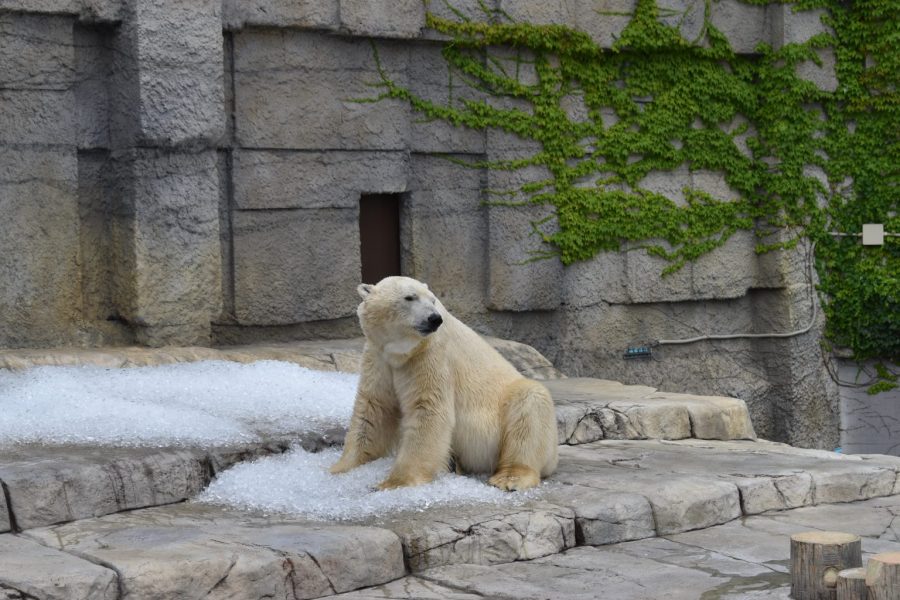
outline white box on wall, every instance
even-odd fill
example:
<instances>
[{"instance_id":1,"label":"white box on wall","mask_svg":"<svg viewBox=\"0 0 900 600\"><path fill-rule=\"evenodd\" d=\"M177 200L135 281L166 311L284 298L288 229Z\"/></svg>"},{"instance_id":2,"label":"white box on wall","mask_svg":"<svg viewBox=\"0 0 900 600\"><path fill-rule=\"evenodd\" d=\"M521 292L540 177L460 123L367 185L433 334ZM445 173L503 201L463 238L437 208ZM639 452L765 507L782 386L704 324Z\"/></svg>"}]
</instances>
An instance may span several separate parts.
<instances>
[{"instance_id":1,"label":"white box on wall","mask_svg":"<svg viewBox=\"0 0 900 600\"><path fill-rule=\"evenodd\" d=\"M883 224L864 224L862 232L862 241L863 245L884 245L884 228Z\"/></svg>"}]
</instances>

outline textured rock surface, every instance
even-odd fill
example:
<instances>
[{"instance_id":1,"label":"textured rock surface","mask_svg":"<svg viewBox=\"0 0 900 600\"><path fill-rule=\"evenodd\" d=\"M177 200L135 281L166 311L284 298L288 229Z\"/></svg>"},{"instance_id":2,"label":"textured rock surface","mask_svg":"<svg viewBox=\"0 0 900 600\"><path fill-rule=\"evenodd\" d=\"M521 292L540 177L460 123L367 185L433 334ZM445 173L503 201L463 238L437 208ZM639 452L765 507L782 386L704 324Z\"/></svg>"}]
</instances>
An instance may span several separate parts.
<instances>
[{"instance_id":1,"label":"textured rock surface","mask_svg":"<svg viewBox=\"0 0 900 600\"><path fill-rule=\"evenodd\" d=\"M439 157L415 154L410 158L411 172L409 197L401 215L401 225L403 268L409 275L427 283L432 289L440 291L441 300L450 311L468 323L473 312L479 314L486 301L488 269L485 259L488 229L482 195L482 177L478 170L459 165ZM472 159L464 155L453 155L460 160ZM454 261L445 260L453 255Z\"/></svg>"},{"instance_id":2,"label":"textured rock surface","mask_svg":"<svg viewBox=\"0 0 900 600\"><path fill-rule=\"evenodd\" d=\"M198 0L190 2L175 0L148 3L124 0L123 21L115 40L116 52L112 55L116 84L112 95L113 119L113 144L117 147L148 146L173 147L185 146L194 147L213 145L224 133L223 43L220 0Z\"/></svg>"},{"instance_id":3,"label":"textured rock surface","mask_svg":"<svg viewBox=\"0 0 900 600\"><path fill-rule=\"evenodd\" d=\"M406 191L410 157L404 152L293 152L289 153L264 151L241 150L234 153L234 207L239 209L332 208L357 208L361 193L396 193Z\"/></svg>"},{"instance_id":4,"label":"textured rock surface","mask_svg":"<svg viewBox=\"0 0 900 600\"><path fill-rule=\"evenodd\" d=\"M554 479L567 483L610 491L638 493L647 497L653 507L659 533L671 532L670 527L693 529L727 521L741 514L755 514L768 510L779 510L820 503L857 501L895 493L891 481L896 482L899 463L888 457L861 458L820 451L803 450L780 444L748 441L712 442L691 439L679 441L605 441L560 449L560 467Z\"/></svg>"},{"instance_id":5,"label":"textured rock surface","mask_svg":"<svg viewBox=\"0 0 900 600\"><path fill-rule=\"evenodd\" d=\"M1 535L0 543L0 593L11 600L37 598L44 600L117 600L119 596L117 574L112 570L64 552L50 548L26 538L10 535Z\"/></svg>"},{"instance_id":6,"label":"textured rock surface","mask_svg":"<svg viewBox=\"0 0 900 600\"><path fill-rule=\"evenodd\" d=\"M4 224L0 231L0 278L4 283L0 292L0 345L13 346L60 344L76 336L80 302L79 294L77 168L75 153L76 129L75 120L73 19L62 16L38 16L3 11L0 4L0 137L0 211Z\"/></svg>"},{"instance_id":7,"label":"textured rock surface","mask_svg":"<svg viewBox=\"0 0 900 600\"><path fill-rule=\"evenodd\" d=\"M208 482L212 474L209 460L203 451L118 450L78 448L25 447L0 451L0 479L8 492L12 510L18 527L23 530L132 509L181 501L198 493Z\"/></svg>"},{"instance_id":8,"label":"textured rock surface","mask_svg":"<svg viewBox=\"0 0 900 600\"><path fill-rule=\"evenodd\" d=\"M248 30L236 35L234 46L234 81L238 93L235 99L236 136L240 146L263 148L374 150L402 150L407 148L409 125L409 108L399 101L370 103L356 101L377 95L370 84L377 82L379 77L371 45L367 40L323 35L309 32ZM406 83L407 52L397 41L377 44L381 68L399 83Z\"/></svg>"},{"instance_id":9,"label":"textured rock surface","mask_svg":"<svg viewBox=\"0 0 900 600\"><path fill-rule=\"evenodd\" d=\"M293 588L298 598L327 595L386 582L404 575L404 564L416 577L348 597L439 597L445 588L503 598L547 596L551 578L555 597L581 597L606 581L605 592L621 598L643 598L638 589L662 590L654 579L666 574L689 599L713 590L723 598L743 598L741 591L779 590L787 574L788 534L811 528L848 530L864 536L865 553L889 551L900 545L895 520L900 511L900 496L893 495L900 459L884 456L857 457L757 441L604 441L561 449L560 468L536 497L511 506L469 505L387 515L358 524L342 526L187 504L141 509L59 525L26 529L23 536L115 570L123 587L139 597L167 598L177 590L205 593L214 588L238 597L259 597ZM268 449L250 448L214 451L208 460L220 468ZM85 498L73 493L87 486L71 485L63 496L76 506L85 507ZM143 461L162 472L168 461L160 455ZM9 471L25 480L24 465L19 473L5 466L0 476L9 485ZM21 480L9 487L15 504ZM94 493L100 499L108 492L100 485ZM572 548L577 545L604 545L599 549ZM4 541L14 536L0 534L0 559ZM140 479L130 493L140 494ZM165 477L179 481L170 468Z\"/></svg>"},{"instance_id":10,"label":"textured rock surface","mask_svg":"<svg viewBox=\"0 0 900 600\"><path fill-rule=\"evenodd\" d=\"M359 300L354 288L359 284L360 258L358 227L358 207L342 209L317 209L269 212L243 211L235 214L234 222L235 302L235 315L239 323L251 325L275 325L353 316ZM311 269L310 265L327 264L333 267L328 269Z\"/></svg>"},{"instance_id":11,"label":"textured rock surface","mask_svg":"<svg viewBox=\"0 0 900 600\"><path fill-rule=\"evenodd\" d=\"M393 531L401 538L407 563L413 572L437 566L464 563L489 565L529 559L555 554L576 545L575 526L572 511L559 506L531 503L520 508L474 507L430 510L425 514L401 514L378 523Z\"/></svg>"},{"instance_id":12,"label":"textured rock surface","mask_svg":"<svg viewBox=\"0 0 900 600\"><path fill-rule=\"evenodd\" d=\"M418 36L425 25L425 5L417 0L340 0L340 25L352 34L374 37L389 37L410 38Z\"/></svg>"},{"instance_id":13,"label":"textured rock surface","mask_svg":"<svg viewBox=\"0 0 900 600\"><path fill-rule=\"evenodd\" d=\"M125 513L27 532L28 536L48 546L59 548L111 566L119 574L121 586L135 597L161 600L174 597L204 597L214 590L218 596L244 598L275 597L314 598L387 582L405 574L399 540L395 535L383 529L283 521L274 523L258 517L188 505Z\"/></svg>"},{"instance_id":14,"label":"textured rock surface","mask_svg":"<svg viewBox=\"0 0 900 600\"><path fill-rule=\"evenodd\" d=\"M553 490L546 495L546 501L566 507L574 511L577 545L604 545L656 536L656 530L652 508L647 498L639 494L602 491L587 486L567 485Z\"/></svg>"},{"instance_id":15,"label":"textured rock surface","mask_svg":"<svg viewBox=\"0 0 900 600\"><path fill-rule=\"evenodd\" d=\"M206 449L106 448L23 445L0 449L0 479L11 503L7 512L4 495L0 495L0 532L10 529L8 514L14 515L16 527L23 530L145 507L157 506L183 501L196 495L207 485L213 476L237 463L263 456L283 452L294 444L312 453L343 442L344 430L340 428L324 428L320 431L299 432L260 442Z\"/></svg>"},{"instance_id":16,"label":"textured rock surface","mask_svg":"<svg viewBox=\"0 0 900 600\"><path fill-rule=\"evenodd\" d=\"M122 154L117 161L121 174L116 187L125 199L115 212L112 234L116 264L114 297L120 316L137 326L138 340L149 345L162 345L153 335L154 329L169 327L164 340L170 344L208 343L210 318L220 312L221 267L219 258L218 179L211 176L216 174L216 157L214 152L178 153L139 149Z\"/></svg>"},{"instance_id":17,"label":"textured rock surface","mask_svg":"<svg viewBox=\"0 0 900 600\"><path fill-rule=\"evenodd\" d=\"M500 599L597 598L599 589L604 597L634 599L658 598L661 592L672 598L720 598L724 600L788 600L790 591L788 538L790 534L811 529L827 529L840 522L839 529L861 535L864 555L900 549L900 540L892 526L900 506L900 495L851 504L827 505L755 516L714 527L660 538L614 544L600 548L577 548L561 554L529 561L486 567L479 565L453 565L426 570L387 584L338 596L348 600L453 598L464 600L487 597Z\"/></svg>"},{"instance_id":18,"label":"textured rock surface","mask_svg":"<svg viewBox=\"0 0 900 600\"><path fill-rule=\"evenodd\" d=\"M845 453L877 453L900 455L900 447L897 442L900 437L900 390L893 390L870 396L866 391L867 387L874 379L874 365L870 363L860 365L853 361L844 359L838 362L838 379L848 385L840 387L841 447ZM899 365L887 363L887 368L893 372L900 370Z\"/></svg>"},{"instance_id":19,"label":"textured rock surface","mask_svg":"<svg viewBox=\"0 0 900 600\"><path fill-rule=\"evenodd\" d=\"M322 29L336 29L339 23L339 0L259 0L251 3L244 0L223 0L222 6L223 14L223 23L227 29L239 30L245 27L260 26L290 27Z\"/></svg>"},{"instance_id":20,"label":"textured rock surface","mask_svg":"<svg viewBox=\"0 0 900 600\"><path fill-rule=\"evenodd\" d=\"M586 378L569 378L546 383L558 408L559 443L584 443L601 439L625 439L646 438L679 439L693 437L704 439L751 439L755 437L746 406L742 401L732 398L695 396L663 393L646 386L626 386L614 381Z\"/></svg>"}]
</instances>

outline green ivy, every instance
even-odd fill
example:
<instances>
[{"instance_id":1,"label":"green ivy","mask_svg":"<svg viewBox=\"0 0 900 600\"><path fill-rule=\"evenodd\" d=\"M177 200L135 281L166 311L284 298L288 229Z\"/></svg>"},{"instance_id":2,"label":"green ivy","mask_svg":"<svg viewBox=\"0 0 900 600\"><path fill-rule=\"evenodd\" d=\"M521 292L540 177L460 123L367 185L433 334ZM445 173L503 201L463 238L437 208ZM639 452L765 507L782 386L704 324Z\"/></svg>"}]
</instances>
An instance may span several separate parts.
<instances>
[{"instance_id":1,"label":"green ivy","mask_svg":"<svg viewBox=\"0 0 900 600\"><path fill-rule=\"evenodd\" d=\"M428 13L427 26L447 37L442 51L451 71L451 97L440 103L416 95L381 71L381 98L401 98L427 118L532 140L535 149L517 158L471 163L475 167L506 171L529 170L528 182L509 189L491 190L497 204L546 206L556 227L537 222L534 229L566 265L590 258L600 252L642 248L669 261L665 275L723 244L739 229L758 235L758 252L792 246L801 237L813 238L829 339L852 349L857 358L900 358L900 251L897 238L889 238L884 247L862 247L857 237L833 236L831 232L856 234L865 222L882 222L888 231L899 231L897 210L900 127L897 81L900 70L900 0L808 0L793 3L793 10L823 9L823 19L835 34L820 34L802 44L760 45L754 55L737 55L710 18L714 0L703 1L704 22L697 39L685 40L677 28L662 23L663 13L653 0L638 0L630 21L611 48L600 48L587 34L565 26L514 22L505 14L482 5L484 19L470 20L458 9L450 20ZM719 173L735 195L722 199L688 186L680 203L642 187L641 182L650 173L685 168ZM839 84L835 92L824 91L796 74L797 66L809 60L821 65L820 51L833 50Z\"/></svg>"}]
</instances>

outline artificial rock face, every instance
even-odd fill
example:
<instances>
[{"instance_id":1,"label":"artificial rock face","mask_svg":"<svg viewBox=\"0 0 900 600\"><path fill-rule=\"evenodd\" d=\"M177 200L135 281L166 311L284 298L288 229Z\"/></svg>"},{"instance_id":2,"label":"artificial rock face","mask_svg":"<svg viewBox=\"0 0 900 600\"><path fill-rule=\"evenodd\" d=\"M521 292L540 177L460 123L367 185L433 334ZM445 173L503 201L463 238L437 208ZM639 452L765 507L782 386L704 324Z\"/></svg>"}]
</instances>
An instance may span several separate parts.
<instances>
[{"instance_id":1,"label":"artificial rock face","mask_svg":"<svg viewBox=\"0 0 900 600\"><path fill-rule=\"evenodd\" d=\"M397 458L391 474L380 485L381 490L430 482L453 459L461 472L494 473L489 483L506 490L530 488L557 468L557 447L554 405L546 387L524 377L480 336L451 315L424 283L405 277L387 277L376 285L361 284L357 289L363 300L357 311L366 340L360 384L343 455L331 471L338 474L397 450Z\"/></svg>"}]
</instances>

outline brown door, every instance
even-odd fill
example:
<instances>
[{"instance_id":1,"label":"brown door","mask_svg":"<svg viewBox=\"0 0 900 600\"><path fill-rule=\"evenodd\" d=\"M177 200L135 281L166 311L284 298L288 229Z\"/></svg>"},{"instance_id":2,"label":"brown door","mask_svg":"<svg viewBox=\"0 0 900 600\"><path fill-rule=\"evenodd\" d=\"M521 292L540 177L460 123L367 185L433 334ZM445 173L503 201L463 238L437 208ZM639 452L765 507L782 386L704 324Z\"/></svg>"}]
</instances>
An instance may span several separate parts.
<instances>
[{"instance_id":1,"label":"brown door","mask_svg":"<svg viewBox=\"0 0 900 600\"><path fill-rule=\"evenodd\" d=\"M399 194L363 194L360 199L360 226L361 274L362 282L373 284L388 276L400 274L400 206L401 198Z\"/></svg>"}]
</instances>

